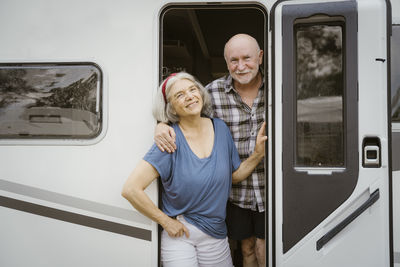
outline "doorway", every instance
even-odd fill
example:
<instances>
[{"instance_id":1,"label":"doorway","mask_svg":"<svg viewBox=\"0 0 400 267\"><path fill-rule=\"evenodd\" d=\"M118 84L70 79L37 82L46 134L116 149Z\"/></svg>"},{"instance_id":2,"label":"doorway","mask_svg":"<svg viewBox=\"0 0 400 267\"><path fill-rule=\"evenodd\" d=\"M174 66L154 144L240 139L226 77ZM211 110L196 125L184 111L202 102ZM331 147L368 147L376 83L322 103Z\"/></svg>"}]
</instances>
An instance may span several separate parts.
<instances>
[{"instance_id":1,"label":"doorway","mask_svg":"<svg viewBox=\"0 0 400 267\"><path fill-rule=\"evenodd\" d=\"M226 65L223 53L225 43L234 35L240 33L245 33L254 37L257 41L261 49L264 50L264 58L263 62L268 62L267 57L267 32L268 18L266 10L263 6L255 4L204 4L200 5L179 4L175 4L166 6L160 15L159 72L159 83L173 72L185 71L193 75L205 86L212 81L225 75L229 74ZM235 266L242 266L242 262L240 242L230 241L233 261ZM267 84L267 71L265 71L264 84ZM260 67L265 69L264 64Z\"/></svg>"}]
</instances>

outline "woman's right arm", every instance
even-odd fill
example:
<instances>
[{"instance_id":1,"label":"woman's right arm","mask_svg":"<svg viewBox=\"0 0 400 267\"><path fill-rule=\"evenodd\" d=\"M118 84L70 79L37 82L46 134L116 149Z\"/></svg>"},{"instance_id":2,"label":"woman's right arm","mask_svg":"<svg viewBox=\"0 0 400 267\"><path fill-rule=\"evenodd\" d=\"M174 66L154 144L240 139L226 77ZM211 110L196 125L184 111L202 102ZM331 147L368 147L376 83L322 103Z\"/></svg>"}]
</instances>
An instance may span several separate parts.
<instances>
[{"instance_id":1,"label":"woman's right arm","mask_svg":"<svg viewBox=\"0 0 400 267\"><path fill-rule=\"evenodd\" d=\"M189 238L189 231L182 223L175 219L171 218L164 213L155 205L144 191L159 175L156 169L145 160L141 160L128 178L123 187L122 196L128 200L138 211L159 224L166 230L171 237L179 237L185 234Z\"/></svg>"},{"instance_id":2,"label":"woman's right arm","mask_svg":"<svg viewBox=\"0 0 400 267\"><path fill-rule=\"evenodd\" d=\"M164 123L160 122L155 126L154 140L157 146L162 152L166 151L169 153L173 153L176 149L175 138L176 136L173 128L168 125Z\"/></svg>"}]
</instances>

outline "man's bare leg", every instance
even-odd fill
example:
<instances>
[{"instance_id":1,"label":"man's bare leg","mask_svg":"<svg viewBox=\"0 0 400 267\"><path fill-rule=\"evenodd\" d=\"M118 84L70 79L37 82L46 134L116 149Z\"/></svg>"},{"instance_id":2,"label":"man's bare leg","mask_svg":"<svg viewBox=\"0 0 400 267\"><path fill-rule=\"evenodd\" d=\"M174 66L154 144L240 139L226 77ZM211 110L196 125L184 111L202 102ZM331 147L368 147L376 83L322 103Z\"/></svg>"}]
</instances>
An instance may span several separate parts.
<instances>
[{"instance_id":1,"label":"man's bare leg","mask_svg":"<svg viewBox=\"0 0 400 267\"><path fill-rule=\"evenodd\" d=\"M265 267L266 259L266 254L265 247L266 249L265 243L265 239L262 239L256 238L255 247L256 256L258 264L259 267Z\"/></svg>"},{"instance_id":2,"label":"man's bare leg","mask_svg":"<svg viewBox=\"0 0 400 267\"><path fill-rule=\"evenodd\" d=\"M255 237L250 237L250 238L242 240L241 242L241 246L243 259L243 267L258 267L257 261L256 250L255 251L256 245L256 241Z\"/></svg>"}]
</instances>

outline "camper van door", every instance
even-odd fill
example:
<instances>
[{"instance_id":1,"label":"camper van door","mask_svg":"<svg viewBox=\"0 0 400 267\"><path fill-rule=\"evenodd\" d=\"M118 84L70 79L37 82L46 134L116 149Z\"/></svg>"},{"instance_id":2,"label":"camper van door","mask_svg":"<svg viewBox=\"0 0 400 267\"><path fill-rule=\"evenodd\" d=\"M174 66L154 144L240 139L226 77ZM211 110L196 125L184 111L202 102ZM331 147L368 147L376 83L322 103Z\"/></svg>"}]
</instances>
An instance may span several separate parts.
<instances>
[{"instance_id":1,"label":"camper van door","mask_svg":"<svg viewBox=\"0 0 400 267\"><path fill-rule=\"evenodd\" d=\"M385 0L364 0L360 1L281 1L274 8L271 24L273 45L271 61L273 107L272 114L274 118L271 181L271 205L269 235L272 244L269 256L270 266L325 266L393 266L390 254L389 178L390 162L388 158L388 102L387 98L388 76L387 25L391 14Z\"/></svg>"}]
</instances>

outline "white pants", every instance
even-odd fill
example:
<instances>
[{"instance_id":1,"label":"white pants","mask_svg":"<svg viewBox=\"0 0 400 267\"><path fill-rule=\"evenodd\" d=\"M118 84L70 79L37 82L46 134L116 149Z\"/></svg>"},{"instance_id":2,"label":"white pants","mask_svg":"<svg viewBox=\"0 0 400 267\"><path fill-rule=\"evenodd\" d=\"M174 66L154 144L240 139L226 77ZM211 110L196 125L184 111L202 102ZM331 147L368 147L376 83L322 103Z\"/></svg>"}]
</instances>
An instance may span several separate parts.
<instances>
[{"instance_id":1,"label":"white pants","mask_svg":"<svg viewBox=\"0 0 400 267\"><path fill-rule=\"evenodd\" d=\"M223 239L219 239L212 237L186 221L181 215L176 218L185 225L189 231L189 239L184 234L182 237L174 238L169 236L167 232L163 229L161 236L161 259L163 267L231 267L233 266L227 237Z\"/></svg>"}]
</instances>

